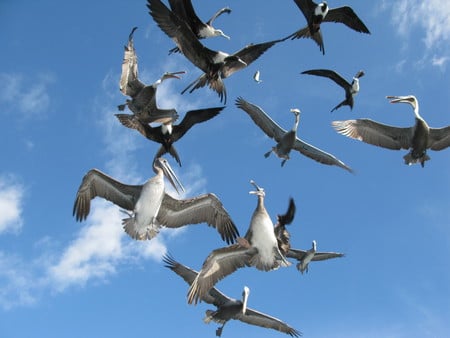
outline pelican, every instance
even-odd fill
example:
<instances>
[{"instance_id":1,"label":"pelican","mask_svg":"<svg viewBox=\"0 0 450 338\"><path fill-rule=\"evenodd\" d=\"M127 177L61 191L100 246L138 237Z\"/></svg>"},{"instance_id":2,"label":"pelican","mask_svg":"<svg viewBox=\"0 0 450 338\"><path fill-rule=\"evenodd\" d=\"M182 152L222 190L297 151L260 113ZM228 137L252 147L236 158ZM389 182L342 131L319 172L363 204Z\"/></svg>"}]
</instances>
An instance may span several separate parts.
<instances>
[{"instance_id":1,"label":"pelican","mask_svg":"<svg viewBox=\"0 0 450 338\"><path fill-rule=\"evenodd\" d=\"M344 89L345 93L345 99L331 110L332 112L345 105L349 105L352 110L354 103L354 96L358 93L360 88L359 83L359 78L365 75L364 71L361 70L357 72L353 78L351 83L344 79L341 75L336 72L332 70L324 69L313 69L311 70L303 71L302 74L306 74L320 76L329 78Z\"/></svg>"},{"instance_id":2,"label":"pelican","mask_svg":"<svg viewBox=\"0 0 450 338\"><path fill-rule=\"evenodd\" d=\"M218 94L221 102L226 103L227 97L226 88L223 79L244 68L254 61L275 44L283 40L275 40L258 44L250 44L233 54L229 54L221 51L214 51L204 46L184 21L167 8L160 0L148 0L148 7L153 18L162 31L172 39L180 50L190 62L203 71L203 74L185 88L181 93L183 94L187 91L192 92L207 85Z\"/></svg>"},{"instance_id":3,"label":"pelican","mask_svg":"<svg viewBox=\"0 0 450 338\"><path fill-rule=\"evenodd\" d=\"M428 148L436 151L442 150L450 146L450 126L439 128L430 128L426 122L419 114L419 103L415 96L411 95L405 96L387 96L391 103L406 103L412 106L415 116L415 126L403 128L391 126L379 123L369 119L361 119L341 121L333 121L332 125L338 133L342 134L348 137L362 141L366 143L393 150L410 149L410 152L404 156L404 163L408 165L420 163L423 168L426 161L430 159L426 152Z\"/></svg>"},{"instance_id":4,"label":"pelican","mask_svg":"<svg viewBox=\"0 0 450 338\"><path fill-rule=\"evenodd\" d=\"M118 110L123 111L127 105L136 117L140 119L142 123L165 122L176 120L178 115L175 109L158 109L156 102L156 91L158 86L165 80L171 78L180 79L179 74L184 74L186 71L172 72L166 72L157 81L150 85L146 85L139 80L138 75L138 66L137 57L133 41L133 35L137 27L134 27L129 35L128 45L124 46L125 50L120 81L120 91L126 96L130 96L131 100L127 99L125 104L118 105Z\"/></svg>"},{"instance_id":5,"label":"pelican","mask_svg":"<svg viewBox=\"0 0 450 338\"><path fill-rule=\"evenodd\" d=\"M204 122L212 118L220 113L224 107L216 107L213 108L194 110L187 112L181 123L174 125L172 120L167 121L159 126L153 127L146 123L143 123L133 115L125 114L116 114L116 116L123 125L129 128L138 130L145 138L160 143L161 146L155 156L155 158L162 156L167 152L172 155L181 167L181 161L173 143L177 141L193 126L198 123Z\"/></svg>"},{"instance_id":6,"label":"pelican","mask_svg":"<svg viewBox=\"0 0 450 338\"><path fill-rule=\"evenodd\" d=\"M152 165L156 175L141 185L128 185L120 182L96 169L91 169L84 177L77 193L73 208L73 214L78 222L86 219L90 211L90 201L96 197L101 197L117 205L123 209L132 212L123 222L125 232L132 238L138 240L149 240L157 235L161 227L176 228L190 224L206 223L216 228L223 239L228 243L233 243L239 234L232 220L220 201L214 194L210 193L187 199L175 199L165 192L164 175L178 193L185 191L166 159L157 158Z\"/></svg>"},{"instance_id":7,"label":"pelican","mask_svg":"<svg viewBox=\"0 0 450 338\"><path fill-rule=\"evenodd\" d=\"M244 238L238 238L236 244L226 247L213 250L208 256L204 262L201 270L190 287L188 293L188 303L191 304L203 299L208 292L217 282L238 269L246 266L250 267L252 266L262 271L268 271L277 269L281 266L285 267L291 264L280 252L274 230L274 226L265 208L264 203L265 194L264 189L259 187L253 180L249 182L257 189L249 193L254 194L258 197L257 206L251 218L250 225Z\"/></svg>"},{"instance_id":8,"label":"pelican","mask_svg":"<svg viewBox=\"0 0 450 338\"><path fill-rule=\"evenodd\" d=\"M191 0L169 0L169 2L172 12L176 14L179 18L185 21L189 27L191 29L198 39L203 39L207 38L220 36L225 38L229 40L230 38L228 35L224 34L222 30L213 27L213 22L216 18L225 13L229 14L232 10L228 7L225 7L217 11L207 22L203 22L198 16L195 11L192 4ZM174 52L179 52L179 47L174 47L176 48L171 49L169 53L170 54Z\"/></svg>"},{"instance_id":9,"label":"pelican","mask_svg":"<svg viewBox=\"0 0 450 338\"><path fill-rule=\"evenodd\" d=\"M296 265L298 270L299 270L303 275L304 271L308 272L309 266L310 261L319 261L328 259L341 257L346 256L342 253L332 252L317 252L317 244L314 239L312 242L312 248L308 250L292 249L291 247L285 257L294 258L300 262Z\"/></svg>"},{"instance_id":10,"label":"pelican","mask_svg":"<svg viewBox=\"0 0 450 338\"><path fill-rule=\"evenodd\" d=\"M298 337L303 334L279 319L247 307L247 302L250 290L245 285L242 295L242 300L233 299L225 295L217 289L213 287L205 294L202 300L207 303L216 306L217 310L207 310L204 322L209 323L213 321L223 325L216 330L216 335L220 337L224 327L227 322L232 319L241 321L248 324L276 330L288 334L293 337ZM174 260L171 256L165 255L163 259L165 266L173 271L185 280L190 286L198 274L198 272Z\"/></svg>"},{"instance_id":11,"label":"pelican","mask_svg":"<svg viewBox=\"0 0 450 338\"><path fill-rule=\"evenodd\" d=\"M322 22L332 22L341 23L358 32L362 33L371 34L368 29L351 7L346 6L335 8L329 8L326 1L317 4L311 0L294 0L294 1L302 12L307 21L307 26L288 36L284 39L312 38L319 46L321 52L325 54L323 39L320 27Z\"/></svg>"},{"instance_id":12,"label":"pelican","mask_svg":"<svg viewBox=\"0 0 450 338\"><path fill-rule=\"evenodd\" d=\"M319 149L303 141L297 137L297 129L299 122L300 109L291 109L291 111L295 116L295 121L294 125L290 131L287 131L282 128L265 113L260 107L248 102L241 97L236 100L236 105L247 113L256 124L268 136L273 139L278 143L271 150L263 155L267 158L273 151L279 158L283 159L281 165L282 167L289 158L290 150L297 150L302 154L314 160L323 164L338 166L352 173L352 169L334 156Z\"/></svg>"}]
</instances>

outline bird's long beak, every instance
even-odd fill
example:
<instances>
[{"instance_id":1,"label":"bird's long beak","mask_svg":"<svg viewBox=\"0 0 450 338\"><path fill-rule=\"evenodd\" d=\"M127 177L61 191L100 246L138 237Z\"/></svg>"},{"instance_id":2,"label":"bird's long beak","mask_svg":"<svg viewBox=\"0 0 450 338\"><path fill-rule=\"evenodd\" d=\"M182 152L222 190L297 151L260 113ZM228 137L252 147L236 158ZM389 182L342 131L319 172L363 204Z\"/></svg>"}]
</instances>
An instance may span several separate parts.
<instances>
[{"instance_id":1,"label":"bird's long beak","mask_svg":"<svg viewBox=\"0 0 450 338\"><path fill-rule=\"evenodd\" d=\"M181 183L173 170L167 161L163 162L162 161L162 166L164 174L169 181L177 192L179 194L181 194L181 192L185 192L185 189Z\"/></svg>"},{"instance_id":2,"label":"bird's long beak","mask_svg":"<svg viewBox=\"0 0 450 338\"><path fill-rule=\"evenodd\" d=\"M386 98L390 100L390 103L401 103L406 102L404 96L386 96Z\"/></svg>"},{"instance_id":3,"label":"bird's long beak","mask_svg":"<svg viewBox=\"0 0 450 338\"><path fill-rule=\"evenodd\" d=\"M264 189L258 186L255 181L251 180L250 183L251 184L256 188L256 191L251 191L248 193L252 194L255 194L260 195L264 193Z\"/></svg>"},{"instance_id":4,"label":"bird's long beak","mask_svg":"<svg viewBox=\"0 0 450 338\"><path fill-rule=\"evenodd\" d=\"M180 71L176 72L169 72L165 74L165 77L170 78L182 79L181 78L181 77L177 75L180 74L184 74L187 72L185 71Z\"/></svg>"},{"instance_id":5,"label":"bird's long beak","mask_svg":"<svg viewBox=\"0 0 450 338\"><path fill-rule=\"evenodd\" d=\"M244 314L245 315L247 307L248 298L249 294L249 288L246 286L244 286L244 288L242 298L242 304L243 302L242 310L242 314Z\"/></svg>"},{"instance_id":6,"label":"bird's long beak","mask_svg":"<svg viewBox=\"0 0 450 338\"><path fill-rule=\"evenodd\" d=\"M221 36L229 40L230 40L230 37L227 35L223 33L221 33Z\"/></svg>"}]
</instances>

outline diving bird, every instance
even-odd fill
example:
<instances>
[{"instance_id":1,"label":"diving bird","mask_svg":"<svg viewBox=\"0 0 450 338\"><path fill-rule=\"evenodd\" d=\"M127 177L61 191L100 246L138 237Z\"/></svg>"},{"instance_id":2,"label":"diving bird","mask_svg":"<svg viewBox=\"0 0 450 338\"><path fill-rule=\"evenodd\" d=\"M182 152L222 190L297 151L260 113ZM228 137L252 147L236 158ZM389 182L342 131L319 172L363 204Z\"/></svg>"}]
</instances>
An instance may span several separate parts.
<instances>
[{"instance_id":1,"label":"diving bird","mask_svg":"<svg viewBox=\"0 0 450 338\"><path fill-rule=\"evenodd\" d=\"M312 159L323 164L338 166L352 173L352 169L334 156L319 149L303 141L297 137L297 130L299 122L300 110L296 109L291 109L291 111L295 116L295 123L291 130L287 131L282 128L265 113L260 107L248 102L241 97L238 97L236 101L236 106L246 112L259 128L268 136L273 139L278 143L272 149L264 154L266 158L273 152L280 158L282 159L281 166L283 166L290 157L289 155L291 150L295 150Z\"/></svg>"},{"instance_id":2,"label":"diving bird","mask_svg":"<svg viewBox=\"0 0 450 338\"><path fill-rule=\"evenodd\" d=\"M204 322L209 323L212 321L222 324L216 331L216 336L221 336L225 324L230 320L238 320L248 324L276 330L287 334L293 337L298 337L303 334L279 319L247 307L247 303L250 290L245 285L242 295L242 300L236 300L225 295L214 287L207 291L202 300L207 303L216 306L217 310L207 310ZM166 255L162 258L165 266L173 271L187 282L190 286L198 274L198 272L177 262L170 255Z\"/></svg>"},{"instance_id":3,"label":"diving bird","mask_svg":"<svg viewBox=\"0 0 450 338\"><path fill-rule=\"evenodd\" d=\"M162 3L161 0L149 0L147 5L154 20L164 33L172 39L185 57L204 73L185 88L181 93L183 94L187 91L192 92L207 85L218 94L221 102L226 103L227 97L226 87L222 79L229 77L234 73L246 67L256 60L266 51L277 43L284 40L275 40L263 43L255 44L250 44L233 54L229 54L221 51L215 51L206 47L200 42L184 20L181 19Z\"/></svg>"},{"instance_id":4,"label":"diving bird","mask_svg":"<svg viewBox=\"0 0 450 338\"><path fill-rule=\"evenodd\" d=\"M317 252L317 244L314 239L312 242L312 248L308 250L294 249L291 248L286 255L286 257L298 259L299 263L295 266L303 275L304 271L308 272L309 266L310 261L319 261L334 258L342 257L346 256L342 253L332 252Z\"/></svg>"},{"instance_id":5,"label":"diving bird","mask_svg":"<svg viewBox=\"0 0 450 338\"><path fill-rule=\"evenodd\" d=\"M223 240L229 243L233 243L239 234L238 230L220 201L214 194L209 193L186 199L175 199L166 193L164 179L166 177L179 194L184 189L166 159L162 158L157 158L152 165L156 175L141 185L130 185L122 183L96 169L92 169L84 176L77 193L73 208L73 214L78 222L86 219L90 211L90 201L96 197L101 197L115 204L126 211L130 211L129 216L123 220L124 230L132 238L138 240L149 240L156 236L162 227L177 228L191 224L205 223L217 229Z\"/></svg>"},{"instance_id":6,"label":"diving bird","mask_svg":"<svg viewBox=\"0 0 450 338\"><path fill-rule=\"evenodd\" d=\"M281 252L285 257L290 248L290 234L287 230L285 226L291 224L293 220L295 215L296 209L295 203L293 198L290 198L289 201L288 209L285 214L277 215L277 222L274 227L275 236L276 236L280 252Z\"/></svg>"},{"instance_id":7,"label":"diving bird","mask_svg":"<svg viewBox=\"0 0 450 338\"><path fill-rule=\"evenodd\" d=\"M156 102L156 95L157 87L165 80L171 78L180 79L179 74L184 74L186 71L172 72L173 73L166 72L157 81L150 85L146 85L139 80L138 73L138 62L133 40L133 35L137 27L134 27L129 36L128 44L124 47L125 49L122 67L122 71L120 81L120 91L126 96L132 97L127 99L125 104L118 105L118 110L123 111L127 106L139 120L143 123L162 122L160 123L176 120L178 115L175 109L159 109Z\"/></svg>"},{"instance_id":8,"label":"diving bird","mask_svg":"<svg viewBox=\"0 0 450 338\"><path fill-rule=\"evenodd\" d=\"M208 256L204 262L201 270L190 286L187 297L189 304L195 304L203 299L208 292L217 282L238 269L246 266L255 268L262 271L269 271L278 269L281 266L285 267L290 265L278 248L278 242L274 230L274 226L264 204L265 193L264 189L260 187L252 180L250 183L257 189L249 193L254 194L258 197L257 205L251 219L249 227L245 236L237 239L238 243L230 246L213 250Z\"/></svg>"},{"instance_id":9,"label":"diving bird","mask_svg":"<svg viewBox=\"0 0 450 338\"><path fill-rule=\"evenodd\" d=\"M221 36L227 39L231 39L228 35L224 34L222 30L213 27L213 22L216 18L225 13L229 14L232 10L228 7L225 7L217 11L208 21L204 22L199 18L193 7L191 0L169 0L169 4L172 11L174 13L181 19L185 21L189 27L191 29L198 39L202 39L214 37ZM175 47L169 51L169 55L174 52L179 52L179 48Z\"/></svg>"},{"instance_id":10,"label":"diving bird","mask_svg":"<svg viewBox=\"0 0 450 338\"><path fill-rule=\"evenodd\" d=\"M352 110L354 103L354 96L358 93L360 88L359 83L359 78L365 75L364 71L361 70L357 72L353 78L351 83L344 79L341 75L336 72L332 70L324 69L313 69L311 70L303 71L302 74L306 74L319 76L326 77L332 80L337 84L343 88L345 92L345 99L331 110L332 112L345 105L349 105Z\"/></svg>"},{"instance_id":11,"label":"diving bird","mask_svg":"<svg viewBox=\"0 0 450 338\"><path fill-rule=\"evenodd\" d=\"M339 121L333 121L332 125L337 132L351 138L359 140L366 143L393 150L407 149L411 150L404 157L404 163L408 165L420 163L423 168L426 161L431 158L427 155L427 149L438 151L446 148L450 146L450 125L442 128L430 128L426 122L419 113L419 104L417 98L411 94L406 96L387 96L391 103L406 103L412 106L415 116L415 125L410 127L403 128L382 124L369 119L362 119Z\"/></svg>"},{"instance_id":12,"label":"diving bird","mask_svg":"<svg viewBox=\"0 0 450 338\"><path fill-rule=\"evenodd\" d=\"M307 26L299 30L285 38L286 39L312 38L316 42L323 54L325 54L325 50L321 30L321 26L322 22L330 22L343 23L348 27L358 32L363 33L370 34L369 30L359 17L356 14L352 8L348 6L333 8L328 7L326 0L320 3L316 3L311 0L293 0L297 5L303 14L307 21Z\"/></svg>"},{"instance_id":13,"label":"diving bird","mask_svg":"<svg viewBox=\"0 0 450 338\"><path fill-rule=\"evenodd\" d=\"M127 114L116 114L116 116L123 125L131 129L135 129L148 139L161 144L159 149L154 158L156 158L168 153L173 156L179 165L181 166L181 161L177 152L173 144L177 141L192 127L196 124L204 122L216 116L222 111L224 107L217 107L213 108L194 110L188 111L180 124L174 124L172 119L158 126L153 127L146 123L142 123L136 116Z\"/></svg>"}]
</instances>

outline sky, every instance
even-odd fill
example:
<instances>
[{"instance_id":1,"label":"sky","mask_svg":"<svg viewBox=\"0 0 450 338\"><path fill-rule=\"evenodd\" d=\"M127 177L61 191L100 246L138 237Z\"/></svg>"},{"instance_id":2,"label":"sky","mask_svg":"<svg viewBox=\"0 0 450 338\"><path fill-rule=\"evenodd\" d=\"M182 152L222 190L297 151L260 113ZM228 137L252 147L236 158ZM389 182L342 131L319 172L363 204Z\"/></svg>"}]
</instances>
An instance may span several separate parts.
<instances>
[{"instance_id":1,"label":"sky","mask_svg":"<svg viewBox=\"0 0 450 338\"><path fill-rule=\"evenodd\" d=\"M450 327L450 149L430 152L425 167L403 165L405 152L383 149L341 136L330 126L333 120L369 118L388 124L407 127L415 122L410 105L390 105L386 95L416 95L421 113L432 128L450 125L450 8L445 0L420 1L414 0L368 2L329 0L330 7L351 6L371 31L370 35L358 33L341 24L323 23L325 56L311 39L288 40L274 46L248 67L224 80L229 95L226 107L216 118L192 128L176 145L183 167L167 157L187 191L181 199L209 192L217 194L243 236L256 206L256 197L249 194L252 179L266 190L266 208L275 223L277 214L284 213L292 196L298 209L290 228L292 248L309 249L316 239L318 250L344 252L346 257L310 264L309 273L301 274L294 265L265 273L252 268L240 269L215 285L228 296L238 299L245 284L251 289L248 306L276 317L302 332L304 337L449 337ZM174 45L149 16L145 0L80 1L76 2L5 0L0 2L0 33L3 51L0 73L1 160L0 173L0 336L8 338L33 337L121 337L125 336L214 337L217 324L202 322L208 304L187 305L188 284L164 266L161 257L168 252L181 263L199 271L209 251L226 245L214 229L202 224L176 230L166 229L149 242L134 241L122 230L120 208L97 197L86 221L77 222L71 213L75 196L84 174L94 167L125 183L139 185L154 174L150 165L159 145L122 126L114 115L126 98L118 90L124 46L133 27L139 27L134 36L141 81L151 84L167 71L187 71L180 80L166 80L158 89L157 98L159 107L176 109L182 118L188 110L222 106L217 94L206 88L181 95L181 91L202 73L181 55L167 55ZM216 19L215 25L232 39L216 38L202 41L207 47L232 53L247 45L285 37L305 25L305 19L293 1L222 0L210 1L192 0L199 16L206 21L220 8L229 6L233 11ZM261 107L286 130L295 123L290 108L301 109L298 137L332 154L354 169L355 174L318 163L295 152L282 168L280 158L263 156L274 144L233 101L239 96ZM328 79L299 74L311 68L331 68L350 80L358 70L365 70L353 110L346 106L330 114L330 110L344 98L344 91ZM225 326L222 337L283 337L283 333L232 321ZM259 69L262 83L255 83L252 75Z\"/></svg>"}]
</instances>

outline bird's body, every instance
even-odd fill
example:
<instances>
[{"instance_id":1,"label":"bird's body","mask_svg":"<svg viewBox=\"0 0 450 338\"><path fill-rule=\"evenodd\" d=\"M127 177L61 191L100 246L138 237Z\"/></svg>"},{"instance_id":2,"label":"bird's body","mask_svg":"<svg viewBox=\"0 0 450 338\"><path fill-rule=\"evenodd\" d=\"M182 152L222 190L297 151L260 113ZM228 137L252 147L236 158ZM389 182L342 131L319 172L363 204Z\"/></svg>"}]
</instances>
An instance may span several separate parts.
<instances>
[{"instance_id":1,"label":"bird's body","mask_svg":"<svg viewBox=\"0 0 450 338\"><path fill-rule=\"evenodd\" d=\"M303 71L302 74L306 74L320 76L329 78L344 89L345 93L345 99L332 109L331 112L332 112L345 105L348 105L352 110L354 105L354 98L358 93L360 89L359 78L364 75L364 71L358 71L353 78L351 82L349 82L343 78L340 74L332 70L324 69L313 69L311 70Z\"/></svg>"},{"instance_id":2,"label":"bird's body","mask_svg":"<svg viewBox=\"0 0 450 338\"><path fill-rule=\"evenodd\" d=\"M369 119L361 119L341 121L333 121L332 125L338 133L362 141L366 143L393 150L407 149L411 150L404 157L405 164L409 165L419 163L424 167L424 163L431 158L427 154L427 149L438 150L442 150L450 146L450 126L439 128L430 128L426 122L419 114L419 105L416 97L412 95L406 96L386 96L393 103L407 103L411 105L415 114L415 126L403 128L382 124Z\"/></svg>"},{"instance_id":3,"label":"bird's body","mask_svg":"<svg viewBox=\"0 0 450 338\"><path fill-rule=\"evenodd\" d=\"M185 57L204 73L182 91L184 93L189 90L190 93L197 89L207 85L218 94L221 101L226 103L227 95L225 86L223 79L244 68L254 61L275 44L284 40L275 40L258 44L250 44L233 54L229 54L221 51L215 51L208 48L203 45L189 27L185 21L181 19L171 11L159 0L148 0L148 7L153 18L162 31L172 39Z\"/></svg>"},{"instance_id":4,"label":"bird's body","mask_svg":"<svg viewBox=\"0 0 450 338\"><path fill-rule=\"evenodd\" d=\"M251 181L252 184L256 187L256 191L249 192L258 196L257 206L252 216L249 228L244 238L238 238L238 243L230 246L213 250L208 256L204 262L201 270L190 287L188 293L188 303L197 303L217 282L238 269L247 266L252 266L262 271L268 271L277 269L281 266L289 266L290 264L285 258L278 247L278 242L274 230L274 226L264 206L264 190Z\"/></svg>"},{"instance_id":5,"label":"bird's body","mask_svg":"<svg viewBox=\"0 0 450 338\"><path fill-rule=\"evenodd\" d=\"M156 94L157 88L165 79L172 78L181 78L177 75L185 73L184 71L168 73L164 73L157 81L150 85L146 85L139 80L138 73L138 62L133 40L133 35L137 27L134 27L129 36L128 44L125 46L125 50L120 81L120 91L126 96L132 97L127 99L125 104L118 105L118 110L123 111L127 106L142 123L147 123L158 122L162 123L170 121L174 121L179 117L175 109L159 109L156 102Z\"/></svg>"},{"instance_id":6,"label":"bird's body","mask_svg":"<svg viewBox=\"0 0 450 338\"><path fill-rule=\"evenodd\" d=\"M291 224L295 216L296 208L293 198L290 198L289 203L288 209L285 214L281 215L277 215L277 222L274 228L275 235L277 239L279 249L281 253L282 253L285 257L290 248L290 235L285 226Z\"/></svg>"},{"instance_id":7,"label":"bird's body","mask_svg":"<svg viewBox=\"0 0 450 338\"><path fill-rule=\"evenodd\" d=\"M247 307L247 300L249 293L249 289L244 287L242 300L233 299L225 295L213 287L206 292L202 299L205 302L216 306L216 310L207 310L204 320L205 323L216 322L222 325L216 331L216 336L221 336L224 327L227 322L231 320L238 320L248 324L276 330L280 331L295 337L301 336L301 332L294 329L284 322L276 318ZM177 262L171 257L166 255L163 259L167 267L176 273L186 281L190 285L193 283L199 273Z\"/></svg>"},{"instance_id":8,"label":"bird's body","mask_svg":"<svg viewBox=\"0 0 450 338\"><path fill-rule=\"evenodd\" d=\"M173 144L181 138L195 124L204 122L216 116L222 111L224 107L216 107L212 108L195 110L188 111L182 121L178 124L173 124L173 121L169 121L158 126L153 127L140 121L139 119L132 115L124 114L116 114L116 116L123 125L131 129L135 129L148 139L161 144L161 146L155 156L155 158L159 157L166 153L170 153L181 167L181 161L177 152Z\"/></svg>"},{"instance_id":9,"label":"bird's body","mask_svg":"<svg viewBox=\"0 0 450 338\"><path fill-rule=\"evenodd\" d=\"M294 0L294 1L302 12L307 21L307 26L299 30L285 38L297 39L300 38L312 38L318 45L323 54L325 54L325 50L321 30L321 24L324 22L334 22L341 23L358 32L369 34L371 33L366 26L356 14L351 7L346 6L335 8L330 8L325 0L320 3L316 3L311 0Z\"/></svg>"},{"instance_id":10,"label":"bird's body","mask_svg":"<svg viewBox=\"0 0 450 338\"><path fill-rule=\"evenodd\" d=\"M232 9L225 7L217 11L208 21L204 22L199 18L193 7L191 0L169 0L169 4L172 12L185 22L194 33L198 39L204 39L214 37L221 36L227 39L231 39L228 35L224 34L222 30L213 27L213 22L216 18L225 13L230 14ZM171 49L169 53L178 52L180 48L176 47Z\"/></svg>"},{"instance_id":11,"label":"bird's body","mask_svg":"<svg viewBox=\"0 0 450 338\"><path fill-rule=\"evenodd\" d=\"M307 273L309 269L309 263L312 261L317 261L329 259L333 258L344 257L344 253L332 252L317 252L317 244L315 240L312 242L312 246L310 250L291 249L286 253L286 257L293 258L299 261L297 265L297 269L303 274L306 270Z\"/></svg>"},{"instance_id":12,"label":"bird's body","mask_svg":"<svg viewBox=\"0 0 450 338\"><path fill-rule=\"evenodd\" d=\"M138 240L149 240L156 236L162 227L176 228L190 224L206 223L216 228L223 239L228 243L233 243L239 234L232 220L220 201L214 194L210 193L187 199L175 199L165 192L164 175L178 192L184 189L166 160L158 157L154 162L154 168L156 175L148 180L142 185L126 185L95 169L90 170L84 177L78 190L73 209L77 221L85 220L90 212L90 201L96 197L101 197L130 212L129 217L123 220L124 230L132 238Z\"/></svg>"},{"instance_id":13,"label":"bird's body","mask_svg":"<svg viewBox=\"0 0 450 338\"><path fill-rule=\"evenodd\" d=\"M274 121L259 107L239 97L236 101L236 105L247 113L259 128L268 136L274 139L277 143L270 152L265 153L265 157L268 157L272 151L279 157L283 159L281 166L289 159L290 150L295 150L308 157L320 163L330 165L336 165L350 172L353 170L333 155L325 152L303 141L297 137L297 131L299 120L300 111L297 109L290 109L295 114L296 118L293 128L289 131L283 129Z\"/></svg>"}]
</instances>

